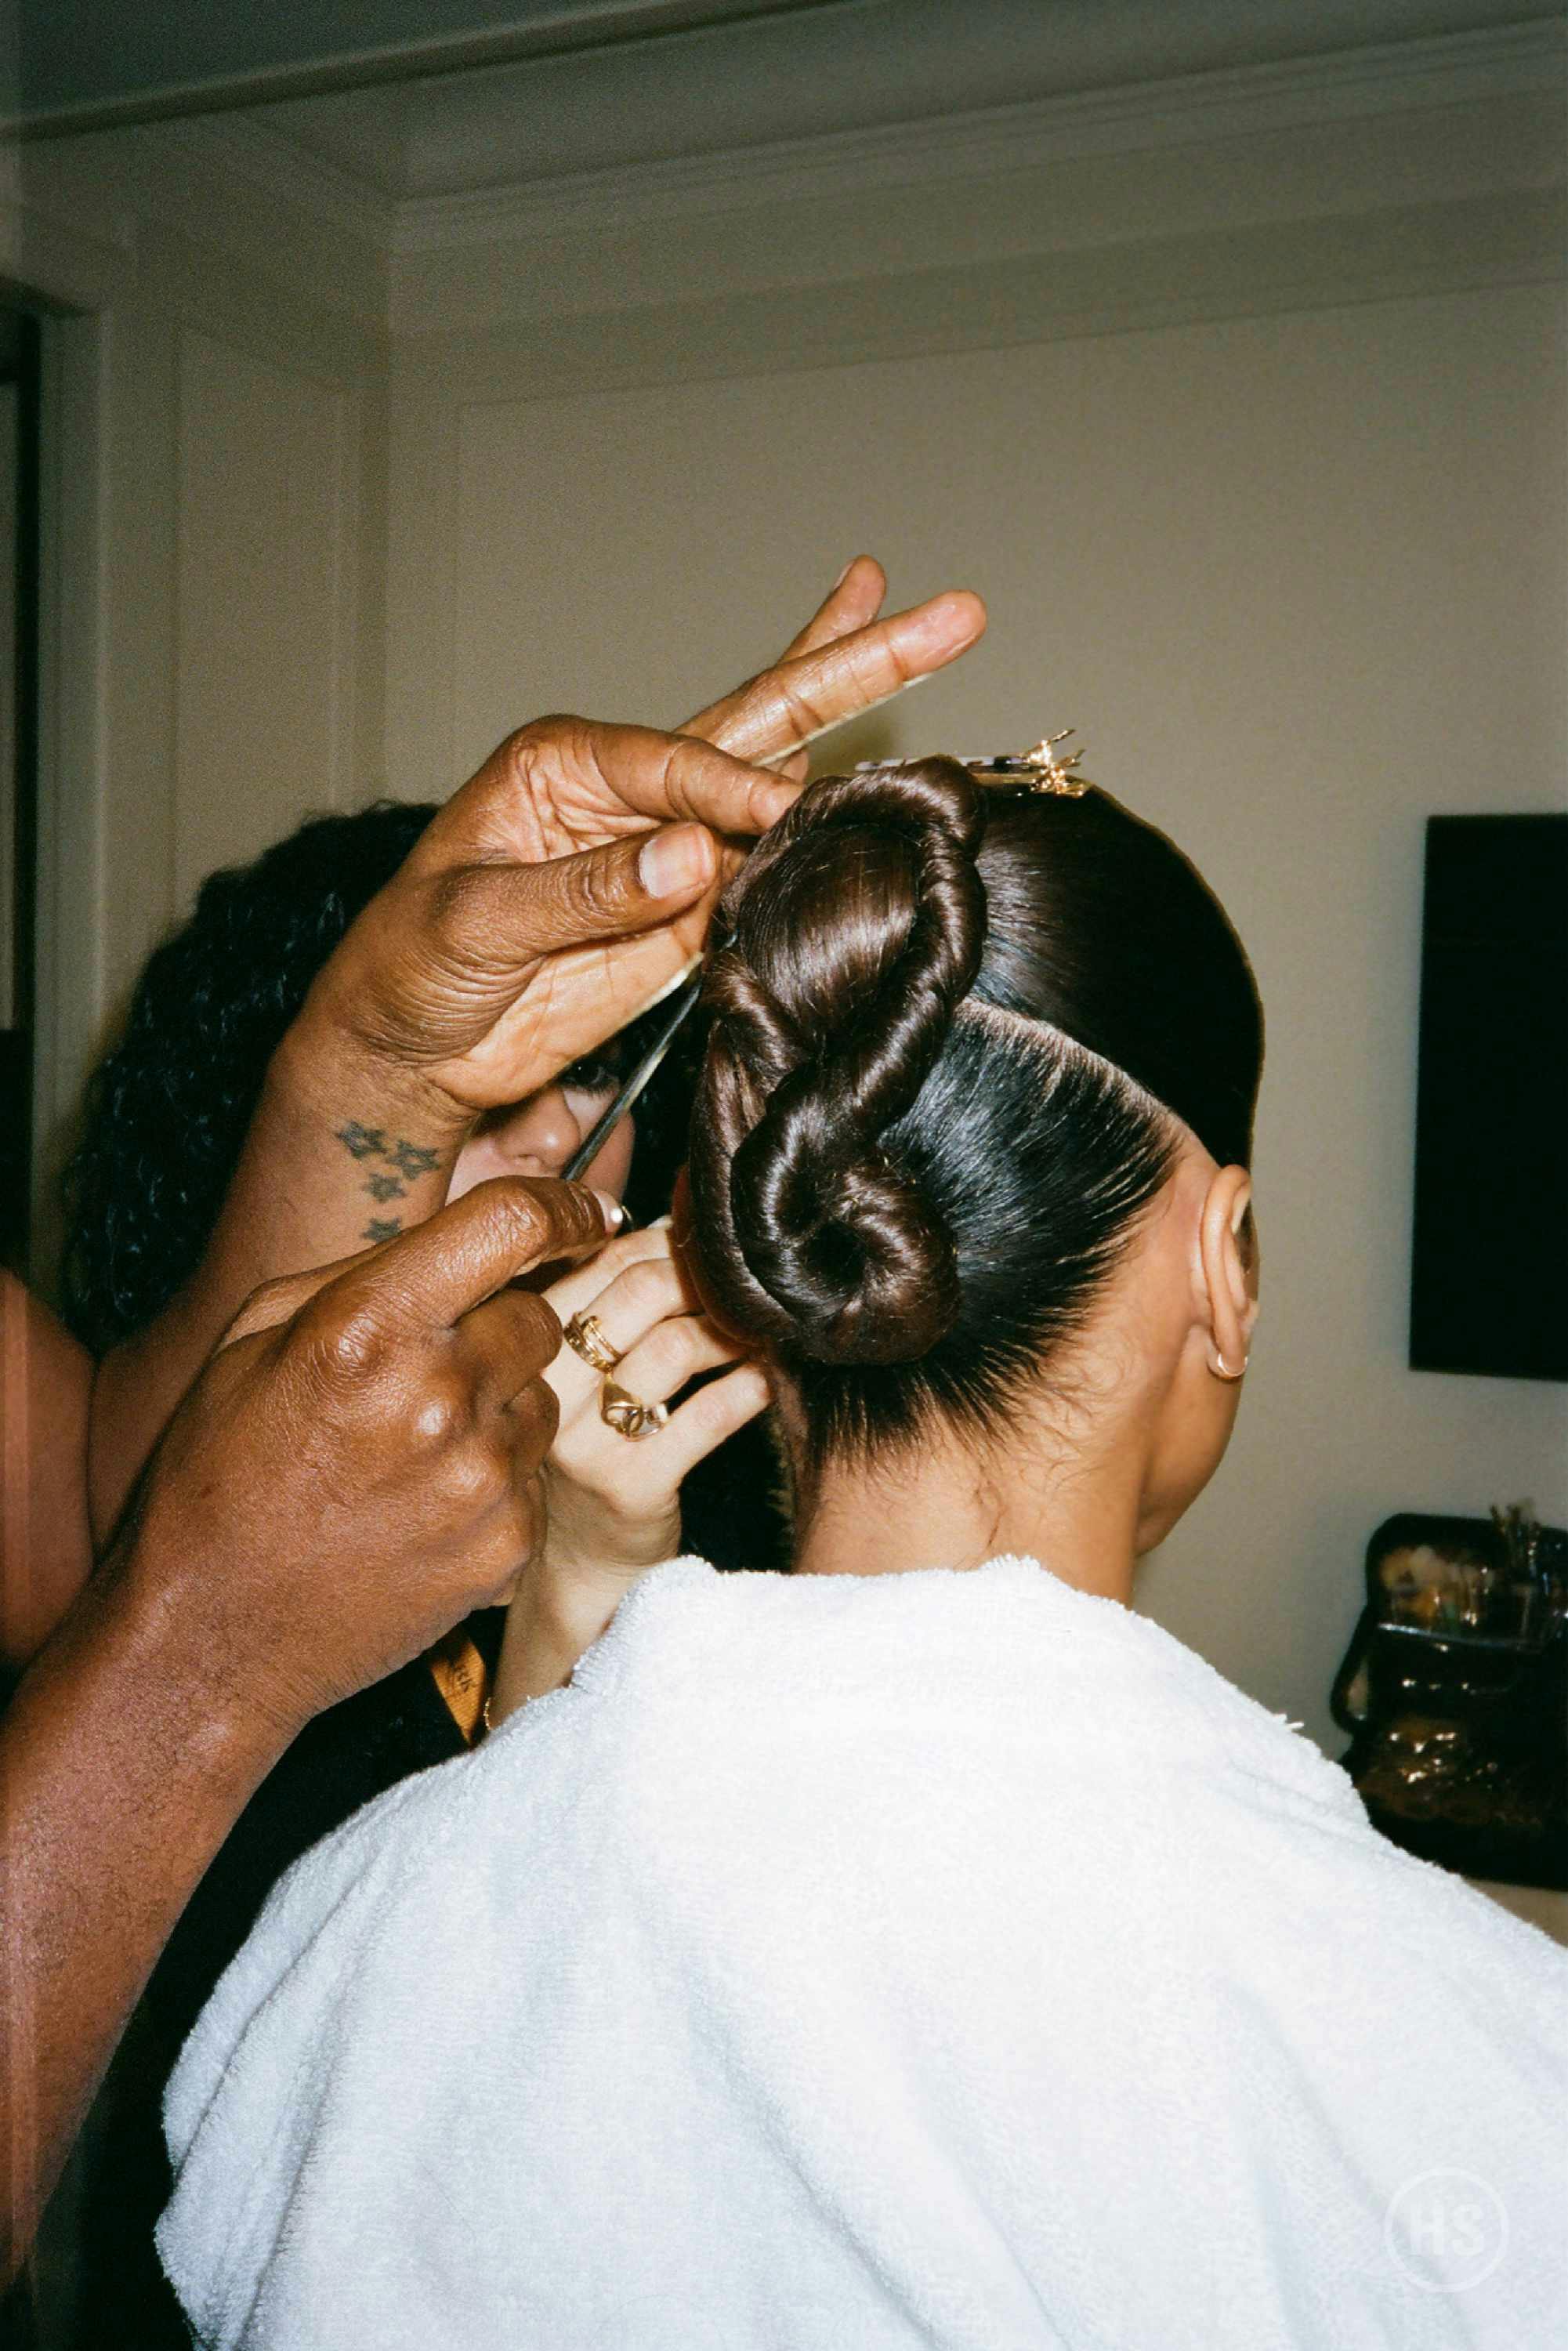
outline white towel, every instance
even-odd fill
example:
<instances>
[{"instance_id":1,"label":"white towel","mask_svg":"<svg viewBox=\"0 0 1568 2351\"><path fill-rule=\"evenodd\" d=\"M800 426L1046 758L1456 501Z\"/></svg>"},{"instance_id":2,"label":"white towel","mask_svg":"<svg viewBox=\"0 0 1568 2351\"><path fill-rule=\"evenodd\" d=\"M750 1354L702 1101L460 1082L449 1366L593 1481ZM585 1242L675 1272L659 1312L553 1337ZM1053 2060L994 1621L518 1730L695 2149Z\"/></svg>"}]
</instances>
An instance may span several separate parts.
<instances>
[{"instance_id":1,"label":"white towel","mask_svg":"<svg viewBox=\"0 0 1568 2351\"><path fill-rule=\"evenodd\" d=\"M1479 1895L1378 1838L1343 1772L1155 1625L1013 1558L975 1571L824 1578L727 1575L680 1560L641 1583L567 1689L528 1706L477 1750L392 1791L303 1858L282 1883L186 2044L166 2105L177 2182L159 2244L203 2344L304 2351L423 2351L456 2343L588 2351L1541 2351L1568 2341L1568 1956Z\"/></svg>"}]
</instances>

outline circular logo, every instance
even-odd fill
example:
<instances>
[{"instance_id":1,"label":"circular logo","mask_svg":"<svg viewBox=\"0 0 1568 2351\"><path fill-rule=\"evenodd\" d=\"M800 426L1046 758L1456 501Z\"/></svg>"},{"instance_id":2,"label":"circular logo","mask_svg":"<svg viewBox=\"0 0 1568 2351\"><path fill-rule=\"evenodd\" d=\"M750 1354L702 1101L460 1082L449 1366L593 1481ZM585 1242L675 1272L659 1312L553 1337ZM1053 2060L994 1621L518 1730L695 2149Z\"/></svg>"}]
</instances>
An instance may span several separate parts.
<instances>
[{"instance_id":1,"label":"circular logo","mask_svg":"<svg viewBox=\"0 0 1568 2351\"><path fill-rule=\"evenodd\" d=\"M1508 2215L1500 2197L1488 2182L1463 2169L1441 2166L1406 2181L1389 2201L1385 2224L1385 2241L1394 2262L1416 2287L1431 2293L1460 2294L1475 2288L1495 2271L1506 2252L1509 2232Z\"/></svg>"}]
</instances>

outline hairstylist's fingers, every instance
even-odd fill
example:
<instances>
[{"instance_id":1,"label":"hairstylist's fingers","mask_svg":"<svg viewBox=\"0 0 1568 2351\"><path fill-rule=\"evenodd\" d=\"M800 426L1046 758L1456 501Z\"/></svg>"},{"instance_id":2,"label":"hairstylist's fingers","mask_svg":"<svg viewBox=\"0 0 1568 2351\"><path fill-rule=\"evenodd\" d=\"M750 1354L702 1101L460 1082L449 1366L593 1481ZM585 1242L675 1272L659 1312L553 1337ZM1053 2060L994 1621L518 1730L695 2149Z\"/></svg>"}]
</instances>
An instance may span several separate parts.
<instances>
[{"instance_id":1,"label":"hairstylist's fingers","mask_svg":"<svg viewBox=\"0 0 1568 2351\"><path fill-rule=\"evenodd\" d=\"M521 1390L500 1417L510 1434L509 1455L516 1505L522 1514L526 1540L518 1545L512 1565L520 1569L528 1564L543 1546L548 1530L548 1502L543 1470L559 1426L559 1405L547 1383L540 1378Z\"/></svg>"},{"instance_id":2,"label":"hairstylist's fingers","mask_svg":"<svg viewBox=\"0 0 1568 2351\"><path fill-rule=\"evenodd\" d=\"M868 555L853 557L809 622L784 649L779 660L782 663L802 656L871 624L875 620L886 592L886 580L882 566ZM693 720L685 730L714 739L706 727Z\"/></svg>"},{"instance_id":3,"label":"hairstylist's fingers","mask_svg":"<svg viewBox=\"0 0 1568 2351\"><path fill-rule=\"evenodd\" d=\"M977 596L956 590L793 658L758 676L704 717L711 721L713 739L737 757L756 762L787 757L821 732L883 701L954 660L977 640L986 626L986 610Z\"/></svg>"},{"instance_id":4,"label":"hairstylist's fingers","mask_svg":"<svg viewBox=\"0 0 1568 2351\"><path fill-rule=\"evenodd\" d=\"M509 1249L505 1207L494 1208L475 1237L471 1219L461 1217L459 1201L393 1241L261 1285L248 1297L224 1334L222 1347L287 1323L325 1291L334 1291L330 1305L360 1311L366 1301L366 1289L347 1280L355 1273L370 1273L368 1293L375 1299L392 1299L424 1278L418 1270L431 1248L443 1250L466 1234L468 1249ZM524 1185L523 1179L498 1179L476 1190L494 1191L515 1184L528 1194L530 1203L517 1209L517 1216L545 1218L538 1228L549 1241L552 1217L564 1212L581 1221L578 1207L564 1211L549 1204L549 1195L566 1188L598 1205L600 1240L613 1228L601 1196L542 1180ZM497 1288L530 1265L595 1246L591 1239L571 1241L559 1249L546 1246L523 1264L499 1273L490 1287ZM446 1320L438 1313L425 1321Z\"/></svg>"},{"instance_id":5,"label":"hairstylist's fingers","mask_svg":"<svg viewBox=\"0 0 1568 2351\"><path fill-rule=\"evenodd\" d=\"M561 1346L561 1322L547 1295L507 1285L464 1316L458 1328L464 1363L469 1369L474 1394L482 1409L497 1408L513 1403L556 1360Z\"/></svg>"},{"instance_id":6,"label":"hairstylist's fingers","mask_svg":"<svg viewBox=\"0 0 1568 2351\"><path fill-rule=\"evenodd\" d=\"M886 592L885 573L873 558L863 555L852 559L809 622L782 651L774 670L870 625L876 618ZM731 748L727 733L747 698L772 671L746 681L739 688L688 718L681 731ZM789 775L799 763L793 758L779 770Z\"/></svg>"},{"instance_id":7,"label":"hairstylist's fingers","mask_svg":"<svg viewBox=\"0 0 1568 2351\"><path fill-rule=\"evenodd\" d=\"M442 927L453 948L486 974L524 973L547 955L642 933L671 923L714 888L720 875L719 845L711 832L696 823L666 827L538 864L498 862L470 866L446 880L442 888Z\"/></svg>"},{"instance_id":8,"label":"hairstylist's fingers","mask_svg":"<svg viewBox=\"0 0 1568 2351\"><path fill-rule=\"evenodd\" d=\"M657 823L673 820L699 822L720 833L747 835L763 831L782 814L795 796L788 788L704 739L637 726L560 716L526 726L504 747L513 779L537 810L547 808L557 823L602 826L605 831L641 830L624 823L628 815Z\"/></svg>"},{"instance_id":9,"label":"hairstylist's fingers","mask_svg":"<svg viewBox=\"0 0 1568 2351\"><path fill-rule=\"evenodd\" d=\"M668 1423L653 1441L660 1449L666 1473L675 1489L695 1466L770 1405L772 1394L764 1373L754 1364L748 1363L706 1384L673 1413Z\"/></svg>"},{"instance_id":10,"label":"hairstylist's fingers","mask_svg":"<svg viewBox=\"0 0 1568 2351\"><path fill-rule=\"evenodd\" d=\"M224 1350L236 1343L287 1323L319 1293L375 1252L368 1249L295 1275L277 1278L260 1285L247 1297L225 1332L219 1346Z\"/></svg>"},{"instance_id":11,"label":"hairstylist's fingers","mask_svg":"<svg viewBox=\"0 0 1568 2351\"><path fill-rule=\"evenodd\" d=\"M536 1265L601 1247L612 1228L612 1203L584 1187L555 1179L501 1177L481 1184L412 1230L352 1263L303 1308L301 1325L337 1352L350 1353L379 1340L421 1334L451 1325L523 1271Z\"/></svg>"}]
</instances>

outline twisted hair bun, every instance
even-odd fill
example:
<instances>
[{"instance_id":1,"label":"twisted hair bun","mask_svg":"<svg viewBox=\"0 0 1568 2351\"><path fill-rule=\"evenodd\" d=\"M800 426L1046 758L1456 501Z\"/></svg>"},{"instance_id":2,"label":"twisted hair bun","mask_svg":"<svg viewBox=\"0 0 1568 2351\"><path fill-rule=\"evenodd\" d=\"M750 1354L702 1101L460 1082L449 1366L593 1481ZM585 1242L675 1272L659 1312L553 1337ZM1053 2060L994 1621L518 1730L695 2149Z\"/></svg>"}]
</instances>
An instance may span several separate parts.
<instances>
[{"instance_id":1,"label":"twisted hair bun","mask_svg":"<svg viewBox=\"0 0 1568 2351\"><path fill-rule=\"evenodd\" d=\"M714 956L706 993L713 1026L694 1115L690 1178L706 1273L727 1316L789 1355L825 1364L892 1364L921 1357L952 1328L961 1306L954 1235L900 1156L890 1131L911 1111L946 1042L955 1009L974 983L986 939L986 894L975 863L986 822L980 791L957 762L939 758L819 781L755 850L732 894L730 942Z\"/></svg>"}]
</instances>

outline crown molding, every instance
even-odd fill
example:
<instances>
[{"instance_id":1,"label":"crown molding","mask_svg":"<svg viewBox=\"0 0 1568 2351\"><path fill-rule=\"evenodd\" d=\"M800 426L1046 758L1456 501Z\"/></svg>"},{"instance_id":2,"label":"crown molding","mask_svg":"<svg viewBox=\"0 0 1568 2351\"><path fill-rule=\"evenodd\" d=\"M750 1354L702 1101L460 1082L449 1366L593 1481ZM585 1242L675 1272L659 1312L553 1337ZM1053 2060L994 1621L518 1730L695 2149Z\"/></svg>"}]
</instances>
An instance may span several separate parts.
<instances>
[{"instance_id":1,"label":"crown molding","mask_svg":"<svg viewBox=\"0 0 1568 2351\"><path fill-rule=\"evenodd\" d=\"M934 120L840 132L789 142L750 145L700 158L660 162L398 202L391 207L390 246L394 259L470 246L642 225L654 220L764 208L785 202L959 180L996 178L1046 163L1207 141L1308 124L1475 102L1487 98L1562 89L1568 60L1568 26L1554 20L1337 53L1321 57L1186 76Z\"/></svg>"},{"instance_id":2,"label":"crown molding","mask_svg":"<svg viewBox=\"0 0 1568 2351\"><path fill-rule=\"evenodd\" d=\"M544 58L572 56L677 33L727 28L788 11L835 5L833 0L567 0L530 24L513 23L388 39L356 48L329 49L304 61L236 68L193 80L178 80L48 106L23 107L0 120L0 138L31 141L137 127L156 121L205 115L218 110L266 104L433 78Z\"/></svg>"},{"instance_id":3,"label":"crown molding","mask_svg":"<svg viewBox=\"0 0 1568 2351\"><path fill-rule=\"evenodd\" d=\"M1010 348L1372 303L1563 284L1568 214L1561 190L1476 197L1037 254L814 287L806 335L797 308L768 290L735 290L709 298L552 317L548 335L533 321L406 334L397 339L397 381L404 398L469 406L685 382L906 360L914 356Z\"/></svg>"},{"instance_id":4,"label":"crown molding","mask_svg":"<svg viewBox=\"0 0 1568 2351\"><path fill-rule=\"evenodd\" d=\"M30 246L54 256L54 275L44 282L12 260L9 273L60 306L96 309L140 275L160 236L182 237L227 264L237 263L284 288L310 308L347 315L384 338L388 308L388 225L386 208L365 204L357 191L333 184L342 175L298 168L315 161L296 152L283 172L267 139L253 140L247 123L224 124L165 123L66 141L0 149L0 200L19 222L25 214ZM115 266L69 267L64 256L90 245L115 256Z\"/></svg>"},{"instance_id":5,"label":"crown molding","mask_svg":"<svg viewBox=\"0 0 1568 2351\"><path fill-rule=\"evenodd\" d=\"M721 154L536 180L434 198L394 199L298 144L257 115L165 122L81 142L77 164L64 147L5 159L58 232L82 224L54 182L126 211L129 245L138 242L132 222L157 217L204 242L230 251L307 297L392 333L455 328L469 301L459 282L469 261L485 261L484 304L506 308L507 246L527 249L552 280L570 275L586 240L706 219L760 217L791 203L816 207L901 190L977 187L1096 158L1135 157L1381 117L1409 116L1562 89L1568 60L1568 26L1551 20L1266 66L1215 71L915 122L732 149ZM104 278L106 255L94 252L86 276ZM548 287L543 308L563 307Z\"/></svg>"},{"instance_id":6,"label":"crown molding","mask_svg":"<svg viewBox=\"0 0 1568 2351\"><path fill-rule=\"evenodd\" d=\"M247 114L168 122L154 134L176 155L183 154L243 183L271 202L303 214L317 225L353 239L383 258L392 248L396 208L392 201L355 177Z\"/></svg>"}]
</instances>

